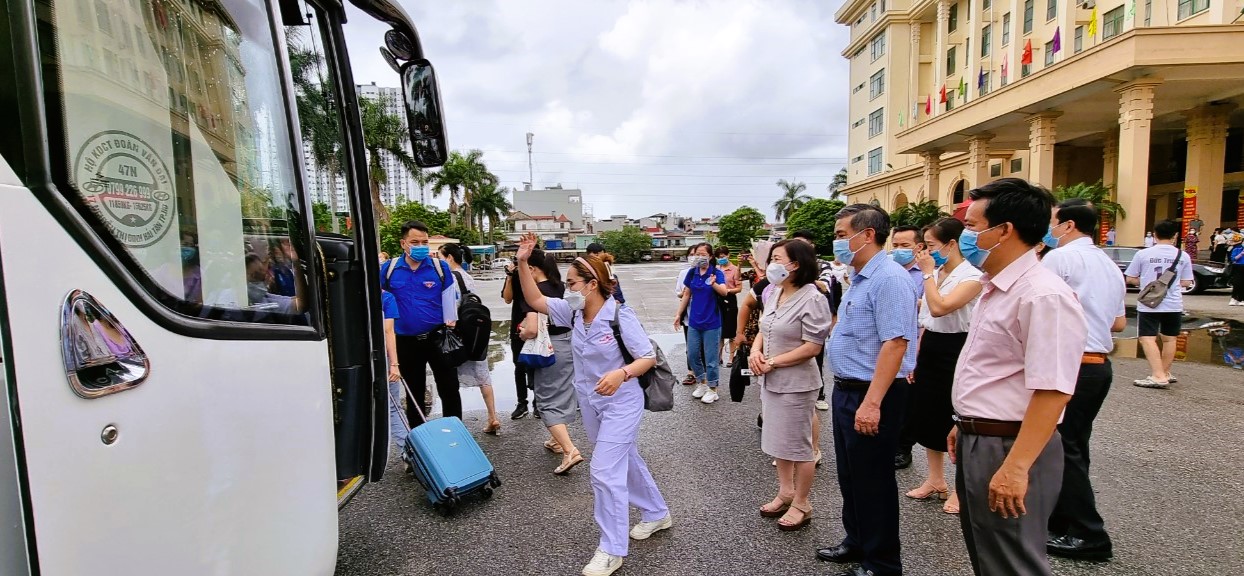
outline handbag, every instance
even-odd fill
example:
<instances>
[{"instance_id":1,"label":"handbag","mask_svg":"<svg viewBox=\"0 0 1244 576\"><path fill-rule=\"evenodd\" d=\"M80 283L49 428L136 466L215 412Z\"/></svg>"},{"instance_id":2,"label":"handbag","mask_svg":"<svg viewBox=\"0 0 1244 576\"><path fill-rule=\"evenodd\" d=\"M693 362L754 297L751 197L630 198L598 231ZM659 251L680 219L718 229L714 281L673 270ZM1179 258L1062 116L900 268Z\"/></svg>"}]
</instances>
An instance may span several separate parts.
<instances>
[{"instance_id":1,"label":"handbag","mask_svg":"<svg viewBox=\"0 0 1244 576\"><path fill-rule=\"evenodd\" d=\"M1177 256L1168 269L1164 271L1153 281L1143 287L1138 297L1138 302L1150 308L1155 308L1163 302L1168 294L1171 285L1175 279L1177 267L1183 254L1183 250L1181 250L1176 246L1177 252Z\"/></svg>"},{"instance_id":2,"label":"handbag","mask_svg":"<svg viewBox=\"0 0 1244 576\"><path fill-rule=\"evenodd\" d=\"M743 374L743 371L748 368L748 358L752 349L750 345L744 344L739 347L734 357L731 369L729 384L730 396L732 402L742 402L746 388L751 382L751 377Z\"/></svg>"},{"instance_id":3,"label":"handbag","mask_svg":"<svg viewBox=\"0 0 1244 576\"><path fill-rule=\"evenodd\" d=\"M464 345L463 342L454 329L447 326L443 326L437 330L438 348L440 353L448 365L455 368L463 364L469 360L469 352Z\"/></svg>"},{"instance_id":4,"label":"handbag","mask_svg":"<svg viewBox=\"0 0 1244 576\"><path fill-rule=\"evenodd\" d=\"M673 410L673 391L674 385L677 380L662 350L656 342L648 338L655 354L656 363L651 369L638 377L639 383L644 393L644 409L656 412ZM627 348L621 332L619 319L621 304L615 304L615 315L611 322L611 326L614 338L618 345L625 363L629 364L634 361L634 357Z\"/></svg>"},{"instance_id":5,"label":"handbag","mask_svg":"<svg viewBox=\"0 0 1244 576\"><path fill-rule=\"evenodd\" d=\"M556 357L551 339L548 332L548 320L546 315L538 313L538 332L536 338L525 342L518 357L518 362L531 368L546 368L552 366L556 363Z\"/></svg>"}]
</instances>

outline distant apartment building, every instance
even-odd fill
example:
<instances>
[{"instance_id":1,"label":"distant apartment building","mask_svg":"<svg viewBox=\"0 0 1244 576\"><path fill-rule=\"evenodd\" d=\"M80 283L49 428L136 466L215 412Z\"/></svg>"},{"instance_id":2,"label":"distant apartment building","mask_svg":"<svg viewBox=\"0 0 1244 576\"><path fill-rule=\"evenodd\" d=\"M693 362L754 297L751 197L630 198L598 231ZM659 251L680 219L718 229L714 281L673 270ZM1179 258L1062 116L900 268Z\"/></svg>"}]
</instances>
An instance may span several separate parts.
<instances>
[{"instance_id":1,"label":"distant apartment building","mask_svg":"<svg viewBox=\"0 0 1244 576\"><path fill-rule=\"evenodd\" d=\"M381 160L387 175L387 182L380 185L380 196L383 203L391 206L397 203L398 198L416 201L420 201L420 190L414 176L389 153L381 152ZM400 88L388 87L379 87L375 83L357 86L360 98L365 98L382 103L387 113L400 118L404 130L406 126L406 117ZM314 202L330 203L330 180L328 172L320 169L307 150L309 146L304 145L304 161L308 178L309 191ZM337 212L346 212L350 209L346 193L344 178L339 175L337 179Z\"/></svg>"},{"instance_id":2,"label":"distant apartment building","mask_svg":"<svg viewBox=\"0 0 1244 576\"><path fill-rule=\"evenodd\" d=\"M564 216L570 224L570 229L581 230L585 229L585 224L582 197L582 191L578 189L566 189L559 185L545 189L515 190L513 194L514 198L513 202L515 211L534 216L550 216L554 218Z\"/></svg>"},{"instance_id":3,"label":"distant apartment building","mask_svg":"<svg viewBox=\"0 0 1244 576\"><path fill-rule=\"evenodd\" d=\"M1050 188L1100 180L1111 187L1127 214L1116 225L1119 245L1138 245L1155 219L1180 218L1186 195L1209 228L1244 223L1239 191L1244 185L1244 34L1240 0L847 0L835 15L838 22L851 28L851 42L841 55L850 60L848 184L842 192L853 202L873 202L889 210L920 199L933 199L946 206L963 202L967 191L1001 177L1022 177Z\"/></svg>"}]
</instances>

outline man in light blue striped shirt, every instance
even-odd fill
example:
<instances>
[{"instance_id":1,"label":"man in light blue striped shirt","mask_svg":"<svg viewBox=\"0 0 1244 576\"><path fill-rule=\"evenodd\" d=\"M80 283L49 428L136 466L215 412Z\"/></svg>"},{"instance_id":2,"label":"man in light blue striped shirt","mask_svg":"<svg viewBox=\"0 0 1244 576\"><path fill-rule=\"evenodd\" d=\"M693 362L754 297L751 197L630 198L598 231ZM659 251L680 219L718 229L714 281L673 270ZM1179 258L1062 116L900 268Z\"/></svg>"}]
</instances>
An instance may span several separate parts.
<instances>
[{"instance_id":1,"label":"man in light blue striped shirt","mask_svg":"<svg viewBox=\"0 0 1244 576\"><path fill-rule=\"evenodd\" d=\"M833 428L838 480L843 497L843 523L846 534L841 544L817 551L819 559L842 563L859 563L837 576L901 576L898 497L894 460L907 398L906 378L915 366L917 323L915 290L906 270L887 256L883 248L891 229L889 216L882 209L866 204L854 204L837 213L834 247L835 258L855 268L851 289L844 296L829 344L829 357L835 383L832 400Z\"/></svg>"}]
</instances>

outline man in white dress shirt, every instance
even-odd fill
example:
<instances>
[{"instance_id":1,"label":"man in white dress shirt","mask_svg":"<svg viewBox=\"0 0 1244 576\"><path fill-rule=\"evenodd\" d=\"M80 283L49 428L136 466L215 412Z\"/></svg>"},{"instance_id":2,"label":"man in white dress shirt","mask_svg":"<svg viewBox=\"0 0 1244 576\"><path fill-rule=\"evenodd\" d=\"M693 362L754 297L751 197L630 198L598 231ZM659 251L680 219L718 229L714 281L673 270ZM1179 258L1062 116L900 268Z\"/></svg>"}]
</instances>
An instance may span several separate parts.
<instances>
[{"instance_id":1,"label":"man in white dress shirt","mask_svg":"<svg viewBox=\"0 0 1244 576\"><path fill-rule=\"evenodd\" d=\"M1083 309L1087 335L1085 351L1080 367L1075 392L1066 407L1063 420L1058 426L1064 450L1064 466L1062 490L1049 523L1049 541L1046 548L1050 554L1075 559L1103 561L1112 557L1112 544L1096 505L1089 474L1089 446L1093 423L1109 391L1113 376L1108 354L1113 350L1112 332L1120 332L1126 326L1125 307L1126 284L1119 268L1091 239L1098 227L1098 210L1085 199L1070 199L1059 204L1055 209L1046 243L1054 249L1043 258L1043 264L1064 280L1075 292Z\"/></svg>"}]
</instances>

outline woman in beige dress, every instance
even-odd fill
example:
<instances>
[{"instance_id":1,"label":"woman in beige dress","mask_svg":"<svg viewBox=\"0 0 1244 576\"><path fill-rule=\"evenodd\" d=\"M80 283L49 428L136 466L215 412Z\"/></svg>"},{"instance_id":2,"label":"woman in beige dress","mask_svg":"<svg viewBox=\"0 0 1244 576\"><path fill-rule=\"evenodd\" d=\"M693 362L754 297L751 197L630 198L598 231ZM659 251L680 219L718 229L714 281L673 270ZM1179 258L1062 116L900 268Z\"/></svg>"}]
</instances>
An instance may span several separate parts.
<instances>
[{"instance_id":1,"label":"woman in beige dress","mask_svg":"<svg viewBox=\"0 0 1244 576\"><path fill-rule=\"evenodd\" d=\"M813 441L815 402L822 383L815 359L820 354L829 333L831 318L828 302L815 286L819 269L813 247L802 241L784 241L774 246L765 275L775 288L766 296L758 334L749 361L750 368L759 379L765 425L762 429L762 450L776 459L779 490L776 498L759 509L763 517L779 517L779 528L784 531L798 530L810 524L812 513L809 496L815 471L815 447Z\"/></svg>"}]
</instances>

